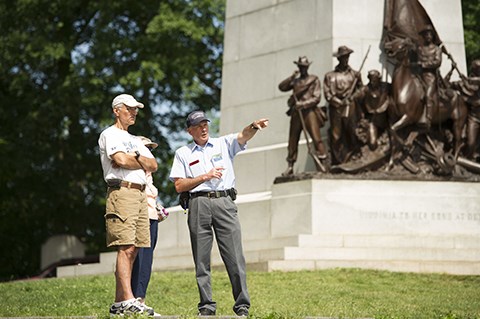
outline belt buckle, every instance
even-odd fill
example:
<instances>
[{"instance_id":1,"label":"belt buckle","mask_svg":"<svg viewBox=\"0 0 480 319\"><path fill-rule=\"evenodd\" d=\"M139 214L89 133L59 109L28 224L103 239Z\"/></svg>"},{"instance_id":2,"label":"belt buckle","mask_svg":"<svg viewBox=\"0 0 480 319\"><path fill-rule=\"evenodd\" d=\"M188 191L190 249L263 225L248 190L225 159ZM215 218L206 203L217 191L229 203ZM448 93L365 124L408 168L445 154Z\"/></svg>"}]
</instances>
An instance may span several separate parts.
<instances>
[{"instance_id":1,"label":"belt buckle","mask_svg":"<svg viewBox=\"0 0 480 319\"><path fill-rule=\"evenodd\" d=\"M218 193L220 192L216 191L209 191L211 192L207 192L207 197L210 198L218 198L220 197Z\"/></svg>"},{"instance_id":2,"label":"belt buckle","mask_svg":"<svg viewBox=\"0 0 480 319\"><path fill-rule=\"evenodd\" d=\"M216 198L216 193L215 191L211 191L207 193L207 197L210 198Z\"/></svg>"}]
</instances>

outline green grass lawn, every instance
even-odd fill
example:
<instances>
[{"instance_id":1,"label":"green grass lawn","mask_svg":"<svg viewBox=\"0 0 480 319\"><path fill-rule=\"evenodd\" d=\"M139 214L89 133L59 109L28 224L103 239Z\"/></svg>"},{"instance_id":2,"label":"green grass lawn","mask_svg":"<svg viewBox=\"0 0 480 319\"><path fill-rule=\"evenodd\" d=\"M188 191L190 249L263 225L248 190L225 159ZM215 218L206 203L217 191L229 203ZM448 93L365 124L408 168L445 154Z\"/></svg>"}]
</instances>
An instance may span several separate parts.
<instances>
[{"instance_id":1,"label":"green grass lawn","mask_svg":"<svg viewBox=\"0 0 480 319\"><path fill-rule=\"evenodd\" d=\"M470 318L480 318L480 276L458 276L438 274L419 274L353 269L331 269L333 270L289 272L249 272L247 277L252 304L249 317L266 319L319 317L350 318L441 318L445 319ZM33 316L94 316L108 318L108 309L114 298L114 274L106 275L0 283L0 317ZM147 303L163 315L179 315L186 318L196 316L197 310L198 294L193 272L154 272L148 290ZM231 290L227 274L223 271L213 271L213 294L217 304L217 316L233 316Z\"/></svg>"}]
</instances>

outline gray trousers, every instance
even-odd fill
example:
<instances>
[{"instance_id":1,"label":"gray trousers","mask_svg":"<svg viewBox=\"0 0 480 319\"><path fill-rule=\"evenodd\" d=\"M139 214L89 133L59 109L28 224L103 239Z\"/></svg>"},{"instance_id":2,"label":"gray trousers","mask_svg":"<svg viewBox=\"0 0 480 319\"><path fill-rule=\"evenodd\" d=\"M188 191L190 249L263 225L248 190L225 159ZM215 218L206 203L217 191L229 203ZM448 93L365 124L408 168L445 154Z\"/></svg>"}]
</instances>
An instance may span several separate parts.
<instances>
[{"instance_id":1,"label":"gray trousers","mask_svg":"<svg viewBox=\"0 0 480 319\"><path fill-rule=\"evenodd\" d=\"M240 222L237 213L237 206L230 197L211 198L203 197L191 198L189 204L188 225L190 233L192 251L195 264L196 278L200 296L200 301L198 305L198 309L207 308L214 311L216 310L216 303L212 298L211 273L211 254L213 239L213 231L217 241L220 254L226 268L232 288L232 292L235 302L233 309L235 312L242 307L250 308L250 299L247 288L245 260L242 247Z\"/></svg>"}]
</instances>

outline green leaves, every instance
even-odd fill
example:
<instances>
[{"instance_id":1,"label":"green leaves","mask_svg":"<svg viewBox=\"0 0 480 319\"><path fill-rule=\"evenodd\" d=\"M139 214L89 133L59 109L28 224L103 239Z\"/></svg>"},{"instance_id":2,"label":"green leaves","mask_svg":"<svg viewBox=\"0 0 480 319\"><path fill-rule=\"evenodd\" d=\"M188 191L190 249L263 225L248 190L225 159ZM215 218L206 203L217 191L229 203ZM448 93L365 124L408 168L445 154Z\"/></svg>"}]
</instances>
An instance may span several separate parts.
<instances>
[{"instance_id":1,"label":"green leaves","mask_svg":"<svg viewBox=\"0 0 480 319\"><path fill-rule=\"evenodd\" d=\"M160 198L166 206L176 201L176 194L168 178L173 151L170 147L177 132L182 131L186 114L194 109L219 109L220 91L221 59L223 32L222 28L224 1L216 0L200 1L137 1L129 0L112 2L80 0L71 2L58 0L19 0L12 2L0 0L0 50L2 57L0 68L0 98L2 105L0 116L0 153L6 158L0 162L0 214L2 221L0 228L3 243L0 254L13 262L0 265L0 278L21 277L39 272L40 246L49 236L64 233L76 235L87 243L88 253L106 250L103 218L105 189L98 153L97 141L101 130L113 123L111 101L116 94L126 92L132 94L147 106L138 115L137 122L131 129L131 133L147 136L161 145L155 152L161 165L153 180L160 189ZM13 252L10 247L19 247Z\"/></svg>"},{"instance_id":2,"label":"green leaves","mask_svg":"<svg viewBox=\"0 0 480 319\"><path fill-rule=\"evenodd\" d=\"M468 67L474 59L480 58L480 23L479 25L480 17L480 3L475 0L462 0L462 7L464 27L464 31L465 45L467 60Z\"/></svg>"}]
</instances>

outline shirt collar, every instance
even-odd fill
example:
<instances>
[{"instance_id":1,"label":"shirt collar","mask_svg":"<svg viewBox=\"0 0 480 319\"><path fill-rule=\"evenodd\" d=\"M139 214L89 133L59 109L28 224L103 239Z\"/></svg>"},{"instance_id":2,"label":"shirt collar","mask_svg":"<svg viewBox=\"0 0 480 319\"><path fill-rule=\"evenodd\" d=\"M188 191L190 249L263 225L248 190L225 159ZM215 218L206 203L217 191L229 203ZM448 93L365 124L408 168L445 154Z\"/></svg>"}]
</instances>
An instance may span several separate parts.
<instances>
[{"instance_id":1,"label":"shirt collar","mask_svg":"<svg viewBox=\"0 0 480 319\"><path fill-rule=\"evenodd\" d=\"M199 145L194 142L196 141L194 141L189 144L189 148L193 153L195 150L199 150L200 151L207 147L212 147L213 145L211 141L213 140L210 137L209 139L205 145L204 147L200 146Z\"/></svg>"}]
</instances>

